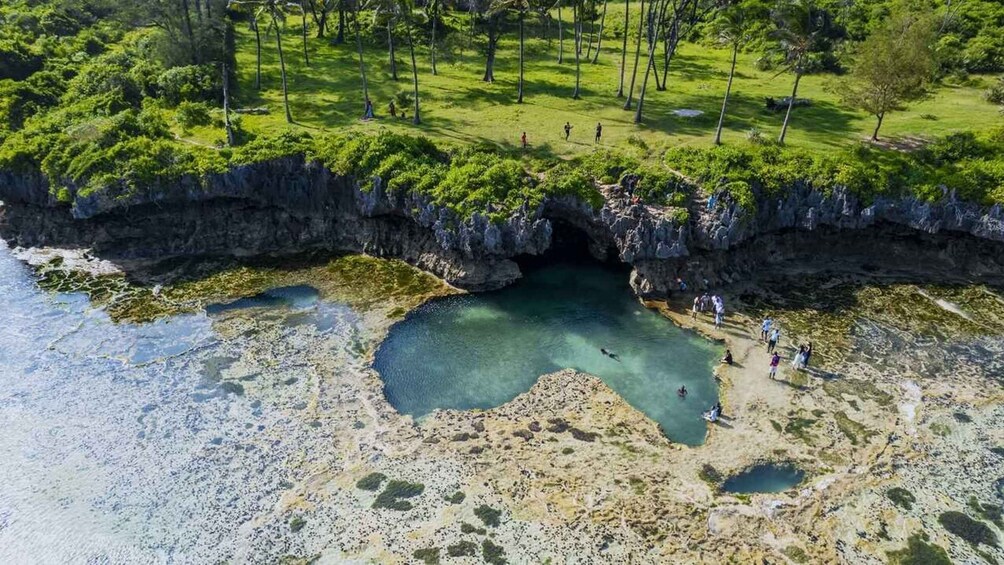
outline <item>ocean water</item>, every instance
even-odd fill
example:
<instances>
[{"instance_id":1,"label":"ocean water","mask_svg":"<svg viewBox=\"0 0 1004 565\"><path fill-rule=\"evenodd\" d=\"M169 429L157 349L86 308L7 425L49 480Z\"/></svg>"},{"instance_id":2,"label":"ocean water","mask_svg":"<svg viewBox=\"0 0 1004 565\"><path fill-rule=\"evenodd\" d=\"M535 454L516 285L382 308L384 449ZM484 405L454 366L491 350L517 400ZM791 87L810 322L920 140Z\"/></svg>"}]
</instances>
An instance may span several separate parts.
<instances>
[{"instance_id":1,"label":"ocean water","mask_svg":"<svg viewBox=\"0 0 1004 565\"><path fill-rule=\"evenodd\" d=\"M408 315L405 320L393 326L376 354L374 366L384 379L386 397L400 411L420 418L438 408L465 409L495 407L530 389L540 375L572 367L599 377L630 404L658 422L671 440L693 445L703 443L707 425L700 415L718 401L718 389L711 370L722 353L719 346L677 327L662 316L643 307L631 293L624 274L592 265L564 264L532 271L517 284L496 292L450 297L430 302ZM683 399L676 392L683 385L689 392ZM617 360L601 353L601 348L616 354Z\"/></svg>"}]
</instances>

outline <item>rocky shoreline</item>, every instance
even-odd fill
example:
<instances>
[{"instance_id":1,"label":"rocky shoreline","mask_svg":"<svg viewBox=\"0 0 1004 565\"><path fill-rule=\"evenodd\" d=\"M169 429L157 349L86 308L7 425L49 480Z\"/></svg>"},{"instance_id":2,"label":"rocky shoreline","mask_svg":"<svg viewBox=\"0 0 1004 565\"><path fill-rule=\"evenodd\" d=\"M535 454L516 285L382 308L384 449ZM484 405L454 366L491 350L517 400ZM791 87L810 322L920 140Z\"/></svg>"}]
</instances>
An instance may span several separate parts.
<instances>
[{"instance_id":1,"label":"rocky shoreline","mask_svg":"<svg viewBox=\"0 0 1004 565\"><path fill-rule=\"evenodd\" d=\"M683 218L666 208L630 202L616 186L603 187L606 201L599 210L572 198L551 198L535 209L524 207L501 223L490 222L486 212L464 219L419 194L388 191L379 177L364 191L357 180L336 175L320 164L293 157L242 166L203 178L186 177L168 186L154 186L145 191L108 196L115 190L75 196L70 205L56 201L41 174L0 171L0 236L16 247L84 247L140 279L155 279L165 263L193 257L250 257L291 255L308 251L357 252L404 260L464 290L489 290L510 284L520 276L519 259L552 251L559 231L577 231L594 257L617 260L632 267L631 285L644 298L666 297L679 279L718 285L785 262L826 265L831 257L854 258L862 265L894 271L929 263L980 279L999 276L1004 269L1004 209L960 201L949 191L940 202L928 203L911 198L878 198L867 205L843 188L824 193L804 184L792 187L782 199L763 195L752 212L724 199L709 209L703 201L693 201Z\"/></svg>"}]
</instances>

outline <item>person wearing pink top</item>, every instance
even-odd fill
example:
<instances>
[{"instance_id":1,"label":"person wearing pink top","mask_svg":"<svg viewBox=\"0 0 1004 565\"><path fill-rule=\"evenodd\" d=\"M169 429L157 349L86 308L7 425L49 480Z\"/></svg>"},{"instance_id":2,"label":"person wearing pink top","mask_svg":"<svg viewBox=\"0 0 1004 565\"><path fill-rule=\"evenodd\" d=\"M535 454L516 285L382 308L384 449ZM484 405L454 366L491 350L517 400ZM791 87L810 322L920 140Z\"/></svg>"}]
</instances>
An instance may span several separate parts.
<instances>
[{"instance_id":1,"label":"person wearing pink top","mask_svg":"<svg viewBox=\"0 0 1004 565\"><path fill-rule=\"evenodd\" d=\"M780 355L776 352L771 356L769 375L772 380L776 379L776 374L780 360Z\"/></svg>"}]
</instances>

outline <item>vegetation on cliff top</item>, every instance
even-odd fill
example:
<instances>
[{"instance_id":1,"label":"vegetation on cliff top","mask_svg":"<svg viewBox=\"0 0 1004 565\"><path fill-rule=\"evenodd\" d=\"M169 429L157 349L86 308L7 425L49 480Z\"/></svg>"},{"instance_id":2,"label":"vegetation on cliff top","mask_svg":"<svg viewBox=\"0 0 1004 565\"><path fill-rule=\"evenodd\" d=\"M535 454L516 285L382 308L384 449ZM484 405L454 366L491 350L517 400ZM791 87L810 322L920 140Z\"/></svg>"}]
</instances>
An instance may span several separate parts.
<instances>
[{"instance_id":1,"label":"vegetation on cliff top","mask_svg":"<svg viewBox=\"0 0 1004 565\"><path fill-rule=\"evenodd\" d=\"M316 159L367 184L377 175L392 189L416 191L465 218L479 212L499 221L523 205L534 206L547 196L573 195L595 207L603 202L595 182L612 183L627 179L644 202L683 207L690 202L694 187L676 172L748 209L800 182L826 190L841 185L868 200L881 195L913 194L931 201L942 197L944 186L966 199L983 203L1004 202L1004 134L1002 128L937 137L920 150L900 151L857 143L856 116L822 85L868 56L858 42L881 33L895 2L878 1L879 10L837 10L826 0L806 7L812 14L832 16L831 28L816 30L809 52L776 58L777 36L796 32L779 9L798 2L735 1L752 20L736 47L743 65L740 88L730 99L724 147L696 146L693 141L710 137L729 54L713 47L726 29L709 15L684 22L687 37L666 54L655 51L654 87L648 94L645 126L629 125L592 85L606 85L616 74L617 39L640 40L633 24L642 14L628 4L628 22L614 9L599 33L590 32L589 51L602 35L610 51L592 58L582 73L581 100L563 100L557 93L568 80L563 66L550 62L557 14L547 6L533 6L540 24L528 23L525 103L505 105L514 37L509 33L516 14L501 5L478 6L471 17L461 5L418 6L426 19L414 20L404 8L373 10L347 2L338 4L342 20L359 26L359 45L345 45L345 28L325 42L336 9L328 2L308 17L279 13L278 27L262 29L252 13L221 0L207 0L193 7L168 0L133 5L104 0L14 0L0 8L0 170L44 173L56 198L67 203L96 194L111 198L175 189L179 177L204 177L236 166L290 156ZM913 115L906 130L893 121L887 126L900 134L950 132L988 124L995 91L963 84L983 82L964 73L1004 70L1004 47L990 31L1004 14L981 0L948 15L920 1L915 8L929 18L944 18L933 54L938 85L922 120ZM441 71L422 78L428 119L420 128L399 120L357 120L356 76L360 56L369 70L363 88L382 106L384 97L404 101L393 69L389 78L366 61L368 50L437 29L437 37L422 36L416 51L424 58L436 51ZM778 114L760 107L759 96L777 98L775 69L794 71L810 104L798 107L787 146L765 141L764 128L779 126ZM483 86L462 76L481 60L469 46L483 41L497 63L498 81ZM280 67L285 65L293 113L301 121L287 126L275 120ZM559 145L555 139L564 121L574 122L573 141ZM246 106L241 113L223 113L223 83L230 83L231 107ZM595 118L606 126L599 144L586 144ZM286 61L279 62L268 41L286 41ZM513 145L521 130L530 129L530 146L522 151ZM680 117L672 108L703 109L702 118ZM596 22L600 9L583 9L580 17ZM794 55L813 62L785 68ZM417 132L446 142L401 133Z\"/></svg>"}]
</instances>

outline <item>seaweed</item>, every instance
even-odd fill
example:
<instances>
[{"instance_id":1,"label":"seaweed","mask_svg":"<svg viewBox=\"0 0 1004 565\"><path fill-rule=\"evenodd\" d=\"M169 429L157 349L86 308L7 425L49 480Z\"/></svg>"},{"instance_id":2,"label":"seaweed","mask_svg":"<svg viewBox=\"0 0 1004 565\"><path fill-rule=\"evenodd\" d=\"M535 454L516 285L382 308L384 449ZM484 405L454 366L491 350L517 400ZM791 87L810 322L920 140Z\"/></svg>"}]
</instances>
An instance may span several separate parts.
<instances>
[{"instance_id":1,"label":"seaweed","mask_svg":"<svg viewBox=\"0 0 1004 565\"><path fill-rule=\"evenodd\" d=\"M500 521L501 511L492 508L483 504L477 507L474 512L477 517L487 526L495 528L500 525Z\"/></svg>"},{"instance_id":2,"label":"seaweed","mask_svg":"<svg viewBox=\"0 0 1004 565\"><path fill-rule=\"evenodd\" d=\"M988 545L994 547L998 547L998 540L996 535L985 523L975 520L964 513L955 511L949 511L941 514L938 519L939 523L949 532L963 539L975 547L981 544Z\"/></svg>"},{"instance_id":3,"label":"seaweed","mask_svg":"<svg viewBox=\"0 0 1004 565\"><path fill-rule=\"evenodd\" d=\"M356 488L363 490L372 491L378 490L383 482L386 478L386 475L378 472L372 472L356 482Z\"/></svg>"}]
</instances>

